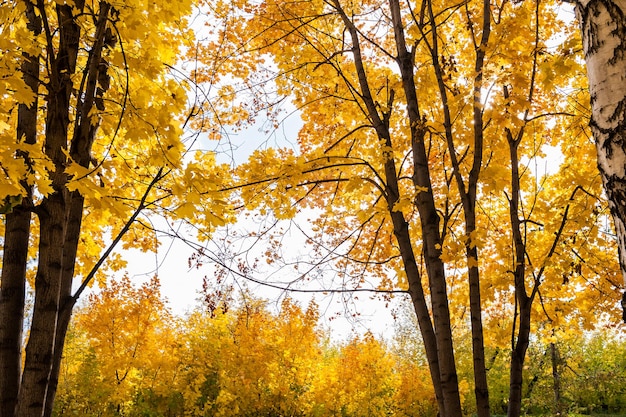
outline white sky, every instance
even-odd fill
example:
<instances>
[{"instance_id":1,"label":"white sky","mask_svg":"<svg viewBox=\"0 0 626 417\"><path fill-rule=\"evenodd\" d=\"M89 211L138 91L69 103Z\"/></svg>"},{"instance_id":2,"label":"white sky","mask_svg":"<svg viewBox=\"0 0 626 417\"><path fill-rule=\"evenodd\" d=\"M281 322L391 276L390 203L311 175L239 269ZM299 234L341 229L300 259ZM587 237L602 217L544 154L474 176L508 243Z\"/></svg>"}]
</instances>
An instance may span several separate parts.
<instances>
[{"instance_id":1,"label":"white sky","mask_svg":"<svg viewBox=\"0 0 626 417\"><path fill-rule=\"evenodd\" d=\"M190 268L188 260L194 252L193 248L180 240L162 237L160 246L156 253L144 253L137 249L123 250L119 245L114 252L119 253L128 263L127 267L112 277L119 280L126 271L134 285L139 285L157 274L161 283L161 295L168 300L173 313L182 316L199 306L204 276L213 277L216 267L207 261L200 269ZM333 340L345 340L355 332L361 334L368 330L378 336L391 337L393 333L393 304L387 309L384 301L372 300L369 293L359 293L356 300L349 295L335 294L330 295L318 294L289 293L290 298L296 299L304 310L312 298L319 305L321 326L331 329ZM255 149L267 147L288 147L295 148L297 134L302 124L298 114L291 109L285 109L288 115L277 131L266 134L263 130L262 122L246 130L226 135L221 143L214 142L203 139L196 144L200 149L217 151L219 161L236 164L245 161ZM269 300L269 306L278 308L285 292L248 282L246 286L255 296ZM287 257L295 257L306 254L298 253L305 247L303 234L298 235L297 228L292 228L285 236L283 249ZM254 279L288 280L296 276L288 272L277 272L268 267L260 273L253 274ZM228 228L254 229L253 221L242 218L242 220ZM214 242L206 246L218 248L224 244L217 232ZM190 241L195 241L194 232L182 233ZM305 229L306 215L302 220L297 219ZM307 287L319 289L314 281ZM232 251L240 251L242 247L233 247ZM83 301L87 299L86 294L81 297ZM246 280L238 279L240 285ZM158 225L161 221L152 219Z\"/></svg>"}]
</instances>

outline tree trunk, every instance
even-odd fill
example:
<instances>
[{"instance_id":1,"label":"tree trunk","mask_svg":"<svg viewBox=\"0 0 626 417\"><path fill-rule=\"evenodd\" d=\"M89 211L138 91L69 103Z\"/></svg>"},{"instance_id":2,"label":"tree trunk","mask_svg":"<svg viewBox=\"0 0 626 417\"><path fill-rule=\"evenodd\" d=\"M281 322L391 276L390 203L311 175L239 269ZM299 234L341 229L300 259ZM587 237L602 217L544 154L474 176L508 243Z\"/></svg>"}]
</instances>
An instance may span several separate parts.
<instances>
[{"instance_id":1,"label":"tree trunk","mask_svg":"<svg viewBox=\"0 0 626 417\"><path fill-rule=\"evenodd\" d=\"M24 367L16 412L16 416L22 417L43 415L54 355L64 257L64 247L69 212L70 194L66 188L67 177L64 173L66 160L64 152L68 147L68 128L70 120L70 99L73 86L71 75L75 72L80 36L80 28L75 21L71 5L58 5L56 9L59 23L60 39L56 57L50 57L50 70L47 99L47 111L44 150L55 166L55 172L50 173L54 190L52 194L45 198L36 210L40 223L37 273L35 279L35 301L29 339L26 347ZM46 18L45 11L40 9L41 17Z\"/></svg>"},{"instance_id":2,"label":"tree trunk","mask_svg":"<svg viewBox=\"0 0 626 417\"><path fill-rule=\"evenodd\" d=\"M483 87L483 70L486 50L490 35L491 27L491 19L490 4L488 0L483 0L482 32L479 41L472 30L471 34L476 49L473 103L473 116L474 144L472 166L468 176L464 177L461 171L461 165L457 157L457 151L454 139L453 123L448 102L448 87L445 80L444 70L440 62L441 52L439 46L438 30L431 3L428 7L432 30L432 39L430 45L430 52L441 98L444 117L445 136L453 169L453 174L459 190L465 219L465 240L469 294L470 317L472 340L472 349L474 384L474 391L478 417L490 417L489 394L484 347L484 340L482 320L482 304L480 292L480 272L478 266L479 255L476 243L472 238L477 230L476 217L476 199L479 176L482 168L483 146L484 140L483 105L481 101L481 91Z\"/></svg>"},{"instance_id":3,"label":"tree trunk","mask_svg":"<svg viewBox=\"0 0 626 417\"><path fill-rule=\"evenodd\" d=\"M98 124L93 122L90 116L96 100L103 92L103 87L98 90L97 85L107 66L100 64L110 6L107 2L100 2L93 43L89 53L84 90L77 94L76 114L74 120L73 137L70 142L68 137L71 108L70 98L73 85L71 76L75 71L81 30L75 20L75 8L65 5L56 6L60 28L60 42L57 57L50 57L50 76L46 125L45 151L55 165L56 171L50 175L53 181L54 193L44 199L36 211L40 220L39 262L35 282L35 302L30 335L26 349L26 357L16 413L18 417L51 415L58 382L58 376L63 347L73 305L71 290L82 219L84 199L78 192L69 192L66 187L65 154L69 143L72 160L87 168L91 160L90 153ZM83 3L75 2L79 14Z\"/></svg>"},{"instance_id":4,"label":"tree trunk","mask_svg":"<svg viewBox=\"0 0 626 417\"><path fill-rule=\"evenodd\" d=\"M31 216L30 187L26 186L29 196L23 198L23 202L6 215L2 267L2 274L0 280L0 337L0 416L12 416L15 412L21 376L22 358L22 346L26 287L26 274L30 234ZM18 109L17 140L29 144L35 144L37 137L37 122L39 75L39 57L24 53L21 68L26 85L35 93L35 99L30 107L20 103ZM41 19L35 15L33 4L26 1L27 27L35 37L41 33ZM28 155L21 155L27 164Z\"/></svg>"},{"instance_id":5,"label":"tree trunk","mask_svg":"<svg viewBox=\"0 0 626 417\"><path fill-rule=\"evenodd\" d=\"M394 207L399 199L399 193L397 172L393 158L386 158L385 167L385 195L389 211L409 282L409 288L425 345L431 374L440 411L442 417L462 417L451 329L444 264L441 260L441 235L438 215L436 211L430 179L428 160L425 149L423 124L416 108L418 104L413 76L412 58L405 45L403 29L399 19L400 7L398 0L391 0L389 4L394 25L398 55L397 59L402 73L403 85L407 98L414 153L414 181L416 188L428 190L417 195L416 204L420 215L426 268L430 287L431 304L432 308L430 312L426 303L420 275L413 252L413 246L407 225L402 213L394 211ZM368 116L377 135L388 149L393 145L388 125L391 112L379 112L379 108L373 100L367 77L359 42L359 32L337 0L332 3L344 22L352 42L355 70L360 88L360 94ZM393 103L393 92L391 91L388 106L391 110ZM430 317L432 312L434 327Z\"/></svg>"},{"instance_id":6,"label":"tree trunk","mask_svg":"<svg viewBox=\"0 0 626 417\"><path fill-rule=\"evenodd\" d=\"M397 53L396 59L401 75L403 88L407 102L407 115L410 121L414 173L413 179L416 189L425 190L417 194L415 201L419 214L421 224L424 258L429 282L433 321L436 340L441 389L443 398L443 407L440 411L440 416L451 417L462 416L450 319L445 271L441 256L442 243L439 216L436 209L430 178L430 170L424 142L424 124L419 109L419 102L414 77L414 56L407 48L401 16L400 3L396 0L389 0Z\"/></svg>"},{"instance_id":7,"label":"tree trunk","mask_svg":"<svg viewBox=\"0 0 626 417\"><path fill-rule=\"evenodd\" d=\"M596 144L599 169L613 219L618 242L619 262L624 280L626 284L626 84L624 80L626 72L626 0L584 0L576 2L576 14L581 28L583 45L588 74L592 113L590 125ZM626 293L622 302L624 310L624 319L626 322Z\"/></svg>"},{"instance_id":8,"label":"tree trunk","mask_svg":"<svg viewBox=\"0 0 626 417\"><path fill-rule=\"evenodd\" d=\"M397 240L409 286L409 291L414 309L417 317L421 336L424 344L430 372L441 416L445 416L445 403L440 379L439 362L437 351L437 342L426 300L422 286L421 275L415 257L409 231L409 226L401 212L393 212L391 208L394 204L391 204L390 208L391 215L394 226L394 234Z\"/></svg>"},{"instance_id":9,"label":"tree trunk","mask_svg":"<svg viewBox=\"0 0 626 417\"><path fill-rule=\"evenodd\" d=\"M417 189L426 191L418 193L415 201L420 217L422 233L424 257L429 282L434 326L436 337L440 376L445 409L440 412L441 416L452 417L462 415L452 336L444 265L441 259L441 249L442 245L439 216L436 210L430 179L429 163L424 144L424 122L421 117L413 71L414 67L413 56L407 49L400 17L400 6L396 0L390 0L398 56L397 59L402 78L402 82L407 101L407 114L410 121L414 171L413 181Z\"/></svg>"},{"instance_id":10,"label":"tree trunk","mask_svg":"<svg viewBox=\"0 0 626 417\"><path fill-rule=\"evenodd\" d=\"M531 328L530 321L532 303L528 297L519 297L517 299L523 298L524 301L518 301L519 317L520 320L518 334L511 353L510 370L509 404L508 403L507 417L519 417L521 414L521 410L523 394L523 368L526 352L528 348L530 339L529 337Z\"/></svg>"},{"instance_id":11,"label":"tree trunk","mask_svg":"<svg viewBox=\"0 0 626 417\"><path fill-rule=\"evenodd\" d=\"M538 289L538 280L534 285L530 296L526 288L526 247L522 232L522 222L520 218L520 203L521 195L518 148L524 134L523 126L515 137L507 127L506 131L511 165L511 195L509 201L509 212L513 244L513 251L512 264L515 299L515 314L512 329L511 346L509 400L507 413L508 417L519 417L521 413L523 376L523 366L530 339L532 302ZM516 328L516 319L519 319L519 327ZM505 87L504 94L508 97L508 91Z\"/></svg>"},{"instance_id":12,"label":"tree trunk","mask_svg":"<svg viewBox=\"0 0 626 417\"><path fill-rule=\"evenodd\" d=\"M552 370L553 381L554 403L554 409L553 411L555 416L561 415L563 411L561 395L561 377L559 368L560 364L560 357L558 348L555 342L550 343L550 347Z\"/></svg>"},{"instance_id":13,"label":"tree trunk","mask_svg":"<svg viewBox=\"0 0 626 417\"><path fill-rule=\"evenodd\" d=\"M21 375L22 355L22 330L24 322L24 311L27 257L28 253L31 216L29 211L20 207L6 215L2 270L0 294L0 354L0 416L13 416L17 400Z\"/></svg>"},{"instance_id":14,"label":"tree trunk","mask_svg":"<svg viewBox=\"0 0 626 417\"><path fill-rule=\"evenodd\" d=\"M491 5L489 0L483 0L483 21L481 38L476 48L473 113L474 127L474 155L472 168L469 174L468 191L463 193L463 203L466 221L466 255L468 262L468 277L472 339L473 365L477 413L478 417L490 417L489 393L485 355L482 315L482 305L480 285L480 272L478 266L479 254L476 242L472 242L471 238L477 229L476 220L476 197L479 178L483 162L484 125L483 118L483 104L481 100L483 85L483 74L485 55L491 31Z\"/></svg>"},{"instance_id":15,"label":"tree trunk","mask_svg":"<svg viewBox=\"0 0 626 417\"><path fill-rule=\"evenodd\" d=\"M54 352L54 342L57 324L57 315L59 307L59 294L62 269L63 249L67 220L67 206L68 193L60 190L48 197L39 209L40 229L39 260L35 283L35 290L36 294L31 327L25 354L25 365L18 400L16 415L20 417L42 416Z\"/></svg>"},{"instance_id":16,"label":"tree trunk","mask_svg":"<svg viewBox=\"0 0 626 417\"><path fill-rule=\"evenodd\" d=\"M55 340L54 353L52 367L47 390L44 412L44 417L50 417L53 411L54 399L56 395L63 349L74 303L72 299L72 284L82 221L84 203L84 199L76 190L71 195L71 203L64 247L64 257L63 266L59 296L59 309Z\"/></svg>"}]
</instances>

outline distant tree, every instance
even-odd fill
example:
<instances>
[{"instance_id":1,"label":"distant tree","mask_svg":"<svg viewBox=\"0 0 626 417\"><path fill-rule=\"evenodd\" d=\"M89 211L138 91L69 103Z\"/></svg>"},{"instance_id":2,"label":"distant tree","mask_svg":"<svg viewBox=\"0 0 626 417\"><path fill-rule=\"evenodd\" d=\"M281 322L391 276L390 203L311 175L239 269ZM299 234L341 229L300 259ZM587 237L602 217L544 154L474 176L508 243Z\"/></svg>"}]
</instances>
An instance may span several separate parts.
<instances>
[{"instance_id":1,"label":"distant tree","mask_svg":"<svg viewBox=\"0 0 626 417\"><path fill-rule=\"evenodd\" d=\"M128 276L124 277L118 281L112 280L96 294L90 295L88 302L75 315L71 331L72 339L68 344L61 367L62 392L55 410L57 415L71 414L78 415L98 415L112 409L117 413L131 414L144 407L164 415L180 414L183 410L175 408L177 393L175 389L180 361L180 338L178 322L171 314L167 305L161 296L159 280L155 277L140 286L132 285Z\"/></svg>"}]
</instances>

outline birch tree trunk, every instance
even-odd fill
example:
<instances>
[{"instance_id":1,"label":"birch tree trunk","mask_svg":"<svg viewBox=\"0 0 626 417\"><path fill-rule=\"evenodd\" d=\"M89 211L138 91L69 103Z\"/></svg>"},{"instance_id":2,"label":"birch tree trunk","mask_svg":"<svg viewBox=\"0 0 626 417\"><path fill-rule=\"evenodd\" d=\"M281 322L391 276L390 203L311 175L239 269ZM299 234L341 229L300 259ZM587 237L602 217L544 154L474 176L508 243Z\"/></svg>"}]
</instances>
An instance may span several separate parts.
<instances>
[{"instance_id":1,"label":"birch tree trunk","mask_svg":"<svg viewBox=\"0 0 626 417\"><path fill-rule=\"evenodd\" d=\"M626 282L626 15L626 0L584 0L576 2L576 14L581 28L583 45L588 74L592 113L590 124L597 148L598 164L614 223L618 241L619 261L625 284ZM626 322L626 293L622 300L623 313Z\"/></svg>"}]
</instances>

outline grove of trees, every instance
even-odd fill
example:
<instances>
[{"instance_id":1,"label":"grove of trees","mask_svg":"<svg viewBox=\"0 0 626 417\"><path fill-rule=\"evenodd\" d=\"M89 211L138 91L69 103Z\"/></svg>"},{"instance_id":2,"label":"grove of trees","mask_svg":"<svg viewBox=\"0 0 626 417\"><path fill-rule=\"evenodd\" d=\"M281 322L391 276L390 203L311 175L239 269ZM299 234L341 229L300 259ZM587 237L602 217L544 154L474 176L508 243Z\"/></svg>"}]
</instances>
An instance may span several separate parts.
<instances>
[{"instance_id":1,"label":"grove of trees","mask_svg":"<svg viewBox=\"0 0 626 417\"><path fill-rule=\"evenodd\" d=\"M268 266L287 271L287 281L266 283L289 291L314 283L323 291L379 290L384 296L408 292L422 341L423 355L403 363L372 337L353 341L369 355L371 377L386 379L368 406L379 409L409 383L421 384L426 363L433 397L415 400L429 412L436 408L441 417L459 417L471 411L483 417L505 410L510 417L519 416L538 382L528 382L528 355L550 356L558 369L563 341L589 342L588 332L619 319L618 301L626 278L626 147L624 136L626 3L608 0L574 1L408 0L211 1L0 0L0 192L3 240L0 285L0 417L52 415L71 313L86 287L125 267L119 249L158 250L158 235L180 236L181 226L195 233L187 242L197 250L192 259L199 268L208 263L221 267L215 288L234 278L264 283ZM178 367L150 362L202 357L189 351L196 341L180 344L153 321L173 321L149 284L138 291L127 281L120 281L113 292L103 289L100 307L115 315L126 297L150 300L151 309L140 308L133 328L98 342L109 321L79 314L67 348L78 352L71 377L100 378L120 389L99 391L113 412L121 413L127 402L173 393L125 390L121 387L179 378ZM310 413L331 399L315 398L308 378L327 378L322 396L348 387L323 374L298 375L313 364L303 363L267 371L276 359L257 350L259 373L238 376L258 382L264 371L293 385L265 386L251 402L270 392L273 414ZM240 337L221 339L214 353L192 367L187 386L204 379L194 406L211 408L211 415L247 408L241 389L228 388L227 361L251 334ZM247 160L225 165L211 146L220 150L232 132L249 135L246 142L256 149ZM302 350L322 343L315 329L315 307L303 312L287 301L281 314L301 316ZM307 258L289 259L285 221L307 234ZM291 111L302 121L299 130L287 134L296 144L269 146L268 138L284 127ZM260 227L247 235L225 226L244 216L264 217ZM271 334L265 343L291 361L288 336ZM361 406L343 401L318 412L366 415ZM506 386L494 389L493 367L497 359L508 373ZM259 256L230 248L234 238L264 249ZM275 323L267 319L269 332L290 333L292 322ZM208 250L207 242L219 236L227 250L219 254ZM189 318L199 326L217 326L220 320L201 316ZM226 333L244 310L223 316ZM301 395L314 408L292 408ZM267 315L257 300L248 309ZM35 292L32 307L26 303L28 288ZM261 120L264 127L254 135L249 129ZM188 401L185 393L162 401ZM404 376L397 363L414 367ZM334 349L319 349L323 359ZM337 355L349 355L349 343ZM554 377L555 394L562 390Z\"/></svg>"},{"instance_id":2,"label":"grove of trees","mask_svg":"<svg viewBox=\"0 0 626 417\"><path fill-rule=\"evenodd\" d=\"M433 417L437 415L437 404L428 369L427 359L410 310L401 312L392 336L387 340L371 333L346 335L338 340L319 324L319 308L313 301L304 309L288 297L279 304L261 300L246 292L229 304L220 303L215 310L201 305L183 317L173 316L159 294L159 283L156 278L141 285L132 285L128 277L114 281L78 309L68 334L54 416L291 416L390 416ZM531 414L572 413L623 413L626 407L624 352L626 347L622 334L614 329L605 329L586 335L563 335L552 342L532 342L529 351L529 363L524 380L523 412ZM508 356L504 349L488 349L491 410L500 415L506 412ZM462 411L469 416L477 411L472 389L471 353L458 365ZM459 352L471 352L470 329L457 329Z\"/></svg>"}]
</instances>

